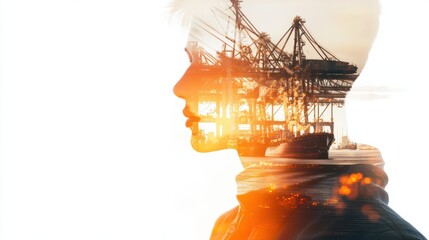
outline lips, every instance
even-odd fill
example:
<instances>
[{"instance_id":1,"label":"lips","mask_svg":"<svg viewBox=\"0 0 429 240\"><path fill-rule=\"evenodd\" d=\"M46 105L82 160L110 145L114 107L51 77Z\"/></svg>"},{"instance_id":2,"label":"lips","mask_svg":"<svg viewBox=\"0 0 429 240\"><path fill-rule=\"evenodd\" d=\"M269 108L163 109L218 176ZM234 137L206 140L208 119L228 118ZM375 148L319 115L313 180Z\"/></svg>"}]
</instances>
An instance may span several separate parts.
<instances>
[{"instance_id":1,"label":"lips","mask_svg":"<svg viewBox=\"0 0 429 240\"><path fill-rule=\"evenodd\" d=\"M186 122L186 127L191 127L195 122L199 122L201 118L197 115L190 111L190 109L188 105L187 104L183 110L183 114L189 119Z\"/></svg>"},{"instance_id":2,"label":"lips","mask_svg":"<svg viewBox=\"0 0 429 240\"><path fill-rule=\"evenodd\" d=\"M186 122L186 127L190 128L191 127L192 127L195 122L199 122L199 118L189 118Z\"/></svg>"}]
</instances>

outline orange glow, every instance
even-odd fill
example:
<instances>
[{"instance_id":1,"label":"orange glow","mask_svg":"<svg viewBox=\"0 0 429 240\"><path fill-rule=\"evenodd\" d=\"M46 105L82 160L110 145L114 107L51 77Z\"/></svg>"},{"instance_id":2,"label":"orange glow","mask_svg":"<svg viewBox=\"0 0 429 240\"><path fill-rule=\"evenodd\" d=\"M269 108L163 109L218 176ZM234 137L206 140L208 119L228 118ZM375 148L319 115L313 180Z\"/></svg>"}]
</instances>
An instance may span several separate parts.
<instances>
[{"instance_id":1,"label":"orange glow","mask_svg":"<svg viewBox=\"0 0 429 240\"><path fill-rule=\"evenodd\" d=\"M341 177L340 182L344 185L351 185L359 181L363 178L363 174L359 172L360 173L354 173L348 176L345 176Z\"/></svg>"},{"instance_id":2,"label":"orange glow","mask_svg":"<svg viewBox=\"0 0 429 240\"><path fill-rule=\"evenodd\" d=\"M271 183L269 187L268 191L271 192L276 189L276 185L272 183Z\"/></svg>"},{"instance_id":3,"label":"orange glow","mask_svg":"<svg viewBox=\"0 0 429 240\"><path fill-rule=\"evenodd\" d=\"M339 181L340 181L341 185L338 190L338 194L345 196L346 196L351 199L358 197L359 193L359 185L367 185L372 183L372 179L369 177L364 177L363 173L358 172L357 173L353 173L349 175L342 176Z\"/></svg>"},{"instance_id":4,"label":"orange glow","mask_svg":"<svg viewBox=\"0 0 429 240\"><path fill-rule=\"evenodd\" d=\"M351 190L348 186L343 186L339 189L338 193L339 191L339 194L347 196L351 194L352 191Z\"/></svg>"},{"instance_id":5,"label":"orange glow","mask_svg":"<svg viewBox=\"0 0 429 240\"><path fill-rule=\"evenodd\" d=\"M338 198L335 197L333 198L328 199L326 203L324 204L327 205L335 205L339 203L340 202Z\"/></svg>"},{"instance_id":6,"label":"orange glow","mask_svg":"<svg viewBox=\"0 0 429 240\"><path fill-rule=\"evenodd\" d=\"M359 181L363 178L363 174L361 173L353 173L355 174L351 174L350 178L353 183L355 183Z\"/></svg>"},{"instance_id":7,"label":"orange glow","mask_svg":"<svg viewBox=\"0 0 429 240\"><path fill-rule=\"evenodd\" d=\"M362 186L363 185L371 184L372 180L370 179L372 178L366 177L361 181Z\"/></svg>"},{"instance_id":8,"label":"orange glow","mask_svg":"<svg viewBox=\"0 0 429 240\"><path fill-rule=\"evenodd\" d=\"M299 193L297 193L287 196L282 196L277 198L279 202L278 203L282 206L286 208L296 208L303 207L318 206L320 203L316 201L311 201L311 198L307 196L303 195Z\"/></svg>"}]
</instances>

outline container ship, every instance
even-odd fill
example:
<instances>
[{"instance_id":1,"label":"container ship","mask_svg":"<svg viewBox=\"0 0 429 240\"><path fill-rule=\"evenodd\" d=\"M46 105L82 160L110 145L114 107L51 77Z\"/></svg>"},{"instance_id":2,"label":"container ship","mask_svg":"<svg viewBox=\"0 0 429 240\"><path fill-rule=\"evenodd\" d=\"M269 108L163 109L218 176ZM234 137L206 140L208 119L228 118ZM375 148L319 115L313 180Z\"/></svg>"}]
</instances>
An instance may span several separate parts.
<instances>
[{"instance_id":1,"label":"container ship","mask_svg":"<svg viewBox=\"0 0 429 240\"><path fill-rule=\"evenodd\" d=\"M275 143L254 143L256 144L242 143L237 145L237 149L240 156L257 157L276 157L291 158L314 159L327 159L329 156L328 152L335 139L333 133L309 133L311 134L302 135L298 137L290 138L284 141Z\"/></svg>"}]
</instances>

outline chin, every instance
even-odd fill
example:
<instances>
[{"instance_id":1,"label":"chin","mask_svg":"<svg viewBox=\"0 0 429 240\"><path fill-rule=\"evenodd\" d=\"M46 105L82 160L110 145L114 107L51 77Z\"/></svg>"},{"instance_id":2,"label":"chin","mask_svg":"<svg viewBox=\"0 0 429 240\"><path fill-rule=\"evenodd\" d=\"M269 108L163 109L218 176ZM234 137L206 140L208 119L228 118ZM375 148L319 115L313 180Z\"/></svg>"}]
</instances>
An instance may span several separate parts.
<instances>
[{"instance_id":1,"label":"chin","mask_svg":"<svg viewBox=\"0 0 429 240\"><path fill-rule=\"evenodd\" d=\"M218 142L216 143L208 143L208 142L203 140L200 136L196 135L193 135L191 139L191 143L192 147L195 151L203 153L207 152L211 152L225 149L229 149L228 148L226 145L226 144Z\"/></svg>"}]
</instances>

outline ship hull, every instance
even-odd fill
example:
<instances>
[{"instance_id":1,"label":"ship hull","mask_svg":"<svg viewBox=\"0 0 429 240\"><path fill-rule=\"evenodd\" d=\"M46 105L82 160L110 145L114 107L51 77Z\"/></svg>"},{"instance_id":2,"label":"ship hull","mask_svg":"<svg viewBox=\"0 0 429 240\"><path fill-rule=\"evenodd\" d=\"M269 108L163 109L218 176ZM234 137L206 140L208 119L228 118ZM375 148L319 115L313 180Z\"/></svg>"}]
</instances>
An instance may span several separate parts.
<instances>
[{"instance_id":1,"label":"ship hull","mask_svg":"<svg viewBox=\"0 0 429 240\"><path fill-rule=\"evenodd\" d=\"M314 133L300 136L278 144L264 145L265 144L250 145L240 146L238 149L239 155L243 156L254 157L277 157L288 158L311 159L327 159L329 156L328 152L331 146L334 141L334 135L330 133Z\"/></svg>"}]
</instances>

